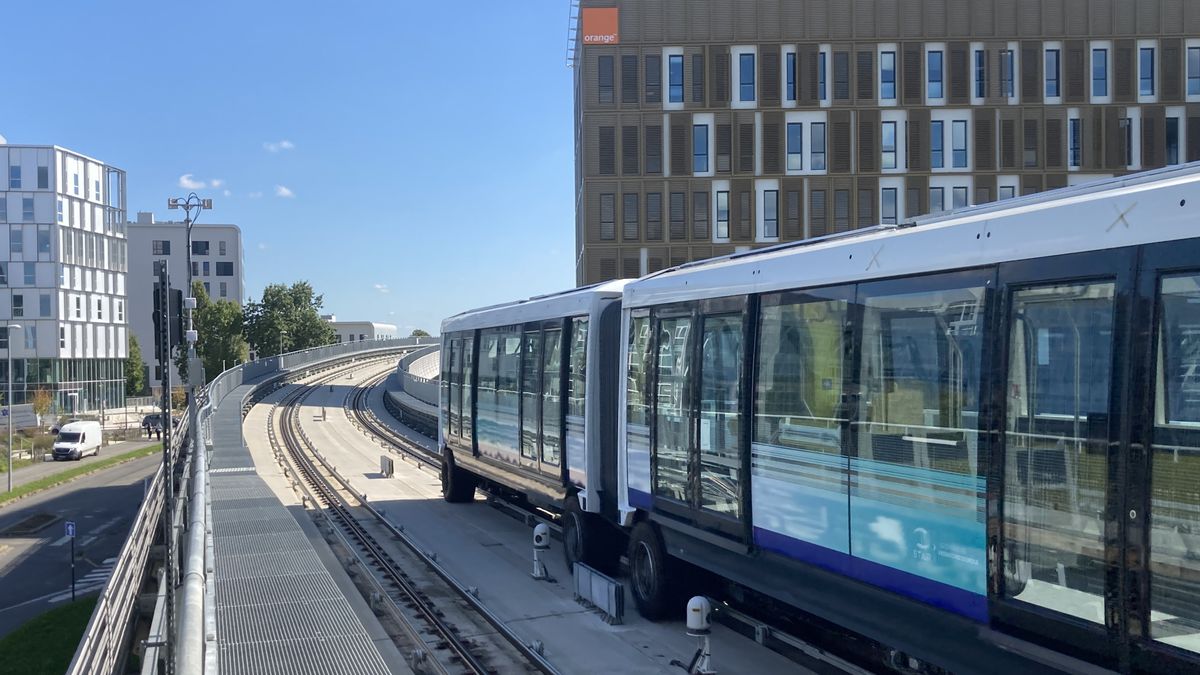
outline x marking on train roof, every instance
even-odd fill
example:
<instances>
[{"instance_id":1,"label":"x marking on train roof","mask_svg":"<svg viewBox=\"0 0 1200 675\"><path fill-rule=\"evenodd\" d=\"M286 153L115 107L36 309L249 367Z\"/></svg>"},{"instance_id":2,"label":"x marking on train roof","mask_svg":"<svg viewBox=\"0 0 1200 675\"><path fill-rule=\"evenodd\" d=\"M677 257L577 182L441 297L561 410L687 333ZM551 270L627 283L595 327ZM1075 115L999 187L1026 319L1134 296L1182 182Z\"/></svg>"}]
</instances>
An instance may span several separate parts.
<instances>
[{"instance_id":1,"label":"x marking on train roof","mask_svg":"<svg viewBox=\"0 0 1200 675\"><path fill-rule=\"evenodd\" d=\"M1106 232L1110 232L1119 224L1123 224L1126 229L1130 229L1130 224L1126 217L1136 206L1136 202L1124 210L1122 211L1116 204L1112 204L1112 209L1118 213L1117 217L1106 230Z\"/></svg>"},{"instance_id":2,"label":"x marking on train roof","mask_svg":"<svg viewBox=\"0 0 1200 675\"><path fill-rule=\"evenodd\" d=\"M879 247L875 249L870 259L866 268L866 272L872 269L872 267L879 266L878 257L883 247L881 244Z\"/></svg>"}]
</instances>

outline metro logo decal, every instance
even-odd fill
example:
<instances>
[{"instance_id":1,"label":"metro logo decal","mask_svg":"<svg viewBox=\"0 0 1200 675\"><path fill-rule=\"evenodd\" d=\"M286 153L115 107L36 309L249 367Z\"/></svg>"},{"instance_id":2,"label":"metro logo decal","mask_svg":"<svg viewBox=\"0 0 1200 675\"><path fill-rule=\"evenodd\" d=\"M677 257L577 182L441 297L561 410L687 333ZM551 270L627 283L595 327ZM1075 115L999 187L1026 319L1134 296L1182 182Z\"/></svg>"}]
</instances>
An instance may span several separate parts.
<instances>
[{"instance_id":1,"label":"metro logo decal","mask_svg":"<svg viewBox=\"0 0 1200 675\"><path fill-rule=\"evenodd\" d=\"M615 8L582 8L582 40L584 45L601 44L606 45L619 44L619 10Z\"/></svg>"}]
</instances>

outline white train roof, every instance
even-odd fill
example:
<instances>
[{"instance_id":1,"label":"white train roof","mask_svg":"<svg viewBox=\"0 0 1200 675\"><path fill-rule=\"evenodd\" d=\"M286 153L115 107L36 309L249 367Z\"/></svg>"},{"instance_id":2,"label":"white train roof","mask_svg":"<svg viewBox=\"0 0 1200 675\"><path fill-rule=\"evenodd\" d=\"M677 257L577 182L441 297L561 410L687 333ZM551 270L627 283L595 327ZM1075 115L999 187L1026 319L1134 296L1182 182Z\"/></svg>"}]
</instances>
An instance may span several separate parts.
<instances>
[{"instance_id":1,"label":"white train roof","mask_svg":"<svg viewBox=\"0 0 1200 675\"><path fill-rule=\"evenodd\" d=\"M546 320L572 316L588 315L602 300L619 299L628 280L615 280L513 302L470 310L445 319L441 326L442 335L452 332Z\"/></svg>"},{"instance_id":2,"label":"white train roof","mask_svg":"<svg viewBox=\"0 0 1200 675\"><path fill-rule=\"evenodd\" d=\"M678 266L626 284L624 302L627 308L706 298L741 295L794 288L806 288L980 266L1009 261L1196 237L1200 235L1200 162L1101 181L916 219L899 225L880 226L817 239L812 239Z\"/></svg>"}]
</instances>

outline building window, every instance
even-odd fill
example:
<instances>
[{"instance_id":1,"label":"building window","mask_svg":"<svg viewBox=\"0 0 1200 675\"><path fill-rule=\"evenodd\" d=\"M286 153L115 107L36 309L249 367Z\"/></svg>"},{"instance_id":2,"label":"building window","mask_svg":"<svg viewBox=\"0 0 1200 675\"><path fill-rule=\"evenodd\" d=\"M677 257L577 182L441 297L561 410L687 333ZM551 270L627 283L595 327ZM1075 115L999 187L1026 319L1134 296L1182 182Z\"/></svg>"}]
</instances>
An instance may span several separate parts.
<instances>
[{"instance_id":1,"label":"building window","mask_svg":"<svg viewBox=\"0 0 1200 675\"><path fill-rule=\"evenodd\" d=\"M1015 61L1014 50L1006 50L1001 51L1001 86L1002 92L1006 97L1011 98L1015 96L1014 79Z\"/></svg>"},{"instance_id":2,"label":"building window","mask_svg":"<svg viewBox=\"0 0 1200 675\"><path fill-rule=\"evenodd\" d=\"M778 238L779 234L778 223L778 191L774 190L768 190L763 192L764 226L764 237L769 239L774 238Z\"/></svg>"},{"instance_id":3,"label":"building window","mask_svg":"<svg viewBox=\"0 0 1200 675\"><path fill-rule=\"evenodd\" d=\"M219 241L219 255L224 257L227 253L227 241Z\"/></svg>"},{"instance_id":4,"label":"building window","mask_svg":"<svg viewBox=\"0 0 1200 675\"><path fill-rule=\"evenodd\" d=\"M193 255L203 255L205 256L209 255L210 247L210 241L193 241L191 245Z\"/></svg>"},{"instance_id":5,"label":"building window","mask_svg":"<svg viewBox=\"0 0 1200 675\"><path fill-rule=\"evenodd\" d=\"M600 195L600 240L615 240L615 195L610 193Z\"/></svg>"},{"instance_id":6,"label":"building window","mask_svg":"<svg viewBox=\"0 0 1200 675\"><path fill-rule=\"evenodd\" d=\"M810 156L810 170L825 170L826 166L826 154L825 123L812 123L810 126L810 143L811 147Z\"/></svg>"},{"instance_id":7,"label":"building window","mask_svg":"<svg viewBox=\"0 0 1200 675\"><path fill-rule=\"evenodd\" d=\"M202 272L204 276L210 276L210 261L203 261L202 266Z\"/></svg>"},{"instance_id":8,"label":"building window","mask_svg":"<svg viewBox=\"0 0 1200 675\"><path fill-rule=\"evenodd\" d=\"M96 315L98 320L103 320L103 299L97 299L96 310Z\"/></svg>"},{"instance_id":9,"label":"building window","mask_svg":"<svg viewBox=\"0 0 1200 675\"><path fill-rule=\"evenodd\" d=\"M931 168L944 168L944 138L943 121L937 120L933 120L930 124Z\"/></svg>"},{"instance_id":10,"label":"building window","mask_svg":"<svg viewBox=\"0 0 1200 675\"><path fill-rule=\"evenodd\" d=\"M703 54L693 54L692 79L693 103L704 103L704 77L705 71Z\"/></svg>"},{"instance_id":11,"label":"building window","mask_svg":"<svg viewBox=\"0 0 1200 675\"><path fill-rule=\"evenodd\" d=\"M94 183L93 199L100 201L101 199L100 181L97 179Z\"/></svg>"},{"instance_id":12,"label":"building window","mask_svg":"<svg viewBox=\"0 0 1200 675\"><path fill-rule=\"evenodd\" d=\"M34 219L34 199L31 197L22 197L22 220L25 222L32 222Z\"/></svg>"},{"instance_id":13,"label":"building window","mask_svg":"<svg viewBox=\"0 0 1200 675\"><path fill-rule=\"evenodd\" d=\"M57 223L64 223L64 204L62 199L58 199L56 209Z\"/></svg>"},{"instance_id":14,"label":"building window","mask_svg":"<svg viewBox=\"0 0 1200 675\"><path fill-rule=\"evenodd\" d=\"M122 300L115 301L116 309L116 318L118 322L124 322L124 305Z\"/></svg>"},{"instance_id":15,"label":"building window","mask_svg":"<svg viewBox=\"0 0 1200 675\"><path fill-rule=\"evenodd\" d=\"M154 240L152 243L152 255L170 255L170 241L166 240Z\"/></svg>"},{"instance_id":16,"label":"building window","mask_svg":"<svg viewBox=\"0 0 1200 675\"><path fill-rule=\"evenodd\" d=\"M1133 154L1132 149L1133 131L1131 118L1121 118L1118 126L1123 129L1124 143L1124 163L1127 167L1133 165Z\"/></svg>"},{"instance_id":17,"label":"building window","mask_svg":"<svg viewBox=\"0 0 1200 675\"><path fill-rule=\"evenodd\" d=\"M7 199L6 195L0 195L0 222L8 222L7 213Z\"/></svg>"},{"instance_id":18,"label":"building window","mask_svg":"<svg viewBox=\"0 0 1200 675\"><path fill-rule=\"evenodd\" d=\"M640 238L639 205L638 193L625 193L623 196L623 216L622 220L623 224L622 237L625 240L636 240Z\"/></svg>"},{"instance_id":19,"label":"building window","mask_svg":"<svg viewBox=\"0 0 1200 675\"><path fill-rule=\"evenodd\" d=\"M10 226L10 231L9 235L10 243L10 253L23 253L23 238L22 229L18 226Z\"/></svg>"},{"instance_id":20,"label":"building window","mask_svg":"<svg viewBox=\"0 0 1200 675\"><path fill-rule=\"evenodd\" d=\"M656 55L647 55L645 58L645 81L646 85L645 100L646 103L661 103L661 88L662 68L661 57Z\"/></svg>"},{"instance_id":21,"label":"building window","mask_svg":"<svg viewBox=\"0 0 1200 675\"><path fill-rule=\"evenodd\" d=\"M73 194L78 197L80 193L80 181L79 174L75 173L77 174L73 174Z\"/></svg>"},{"instance_id":22,"label":"building window","mask_svg":"<svg viewBox=\"0 0 1200 675\"><path fill-rule=\"evenodd\" d=\"M744 102L755 100L755 54L739 54L739 100Z\"/></svg>"},{"instance_id":23,"label":"building window","mask_svg":"<svg viewBox=\"0 0 1200 675\"><path fill-rule=\"evenodd\" d=\"M897 203L897 188L883 188L881 192L881 222L884 224L898 224Z\"/></svg>"},{"instance_id":24,"label":"building window","mask_svg":"<svg viewBox=\"0 0 1200 675\"><path fill-rule=\"evenodd\" d=\"M964 120L957 120L952 122L952 162L954 168L965 168L968 166L967 143L967 122Z\"/></svg>"},{"instance_id":25,"label":"building window","mask_svg":"<svg viewBox=\"0 0 1200 675\"><path fill-rule=\"evenodd\" d=\"M668 64L669 102L676 103L684 101L684 68L682 55L668 55Z\"/></svg>"},{"instance_id":26,"label":"building window","mask_svg":"<svg viewBox=\"0 0 1200 675\"><path fill-rule=\"evenodd\" d=\"M1168 117L1165 121L1166 165L1173 165L1179 163L1179 142L1180 120L1178 117Z\"/></svg>"},{"instance_id":27,"label":"building window","mask_svg":"<svg viewBox=\"0 0 1200 675\"><path fill-rule=\"evenodd\" d=\"M9 172L9 189L21 189L22 184L21 173L21 169L20 165L11 165Z\"/></svg>"},{"instance_id":28,"label":"building window","mask_svg":"<svg viewBox=\"0 0 1200 675\"><path fill-rule=\"evenodd\" d=\"M974 55L975 83L975 98L983 98L986 96L986 52L983 50L975 50Z\"/></svg>"},{"instance_id":29,"label":"building window","mask_svg":"<svg viewBox=\"0 0 1200 675\"><path fill-rule=\"evenodd\" d=\"M38 254L45 254L49 255L51 252L51 241L50 232L47 226L42 226L38 228L37 237Z\"/></svg>"},{"instance_id":30,"label":"building window","mask_svg":"<svg viewBox=\"0 0 1200 675\"><path fill-rule=\"evenodd\" d=\"M219 282L219 294L221 298L227 298L227 282L221 281L223 282Z\"/></svg>"},{"instance_id":31,"label":"building window","mask_svg":"<svg viewBox=\"0 0 1200 675\"><path fill-rule=\"evenodd\" d=\"M882 122L882 144L881 149L882 169L897 169L896 131L896 121Z\"/></svg>"},{"instance_id":32,"label":"building window","mask_svg":"<svg viewBox=\"0 0 1200 675\"><path fill-rule=\"evenodd\" d=\"M1200 95L1200 47L1189 47L1187 51L1187 95Z\"/></svg>"},{"instance_id":33,"label":"building window","mask_svg":"<svg viewBox=\"0 0 1200 675\"><path fill-rule=\"evenodd\" d=\"M233 277L233 262L224 262L218 261L215 266L216 276L219 277Z\"/></svg>"},{"instance_id":34,"label":"building window","mask_svg":"<svg viewBox=\"0 0 1200 675\"><path fill-rule=\"evenodd\" d=\"M1055 98L1060 96L1060 50L1056 49L1051 49L1045 51L1045 96L1049 98Z\"/></svg>"},{"instance_id":35,"label":"building window","mask_svg":"<svg viewBox=\"0 0 1200 675\"><path fill-rule=\"evenodd\" d=\"M938 99L943 98L943 52L939 50L935 50L927 53L927 94L930 99Z\"/></svg>"},{"instance_id":36,"label":"building window","mask_svg":"<svg viewBox=\"0 0 1200 675\"><path fill-rule=\"evenodd\" d=\"M803 169L803 138L802 133L803 125L800 123L788 123L786 128L787 170L793 171Z\"/></svg>"},{"instance_id":37,"label":"building window","mask_svg":"<svg viewBox=\"0 0 1200 675\"><path fill-rule=\"evenodd\" d=\"M820 102L828 100L827 93L827 53L823 51L818 53L818 94Z\"/></svg>"},{"instance_id":38,"label":"building window","mask_svg":"<svg viewBox=\"0 0 1200 675\"><path fill-rule=\"evenodd\" d=\"M211 295L211 287L210 282L203 282L204 289L206 294Z\"/></svg>"},{"instance_id":39,"label":"building window","mask_svg":"<svg viewBox=\"0 0 1200 675\"><path fill-rule=\"evenodd\" d=\"M896 96L895 79L895 52L888 51L880 53L880 65L881 79L880 98L884 100L895 100Z\"/></svg>"},{"instance_id":40,"label":"building window","mask_svg":"<svg viewBox=\"0 0 1200 675\"><path fill-rule=\"evenodd\" d=\"M37 333L35 325L25 326L25 347L30 350L36 351L37 347Z\"/></svg>"},{"instance_id":41,"label":"building window","mask_svg":"<svg viewBox=\"0 0 1200 675\"><path fill-rule=\"evenodd\" d=\"M1001 200L1005 199L1009 199L1015 197L1015 186L1000 186L998 193Z\"/></svg>"},{"instance_id":42,"label":"building window","mask_svg":"<svg viewBox=\"0 0 1200 675\"><path fill-rule=\"evenodd\" d=\"M23 281L25 286L36 286L36 267L35 263L29 262L25 262L23 265Z\"/></svg>"},{"instance_id":43,"label":"building window","mask_svg":"<svg viewBox=\"0 0 1200 675\"><path fill-rule=\"evenodd\" d=\"M59 327L59 346L61 350L66 348L66 327Z\"/></svg>"},{"instance_id":44,"label":"building window","mask_svg":"<svg viewBox=\"0 0 1200 675\"><path fill-rule=\"evenodd\" d=\"M614 68L613 57L610 55L602 55L598 57L598 102L602 104L610 104L614 102Z\"/></svg>"},{"instance_id":45,"label":"building window","mask_svg":"<svg viewBox=\"0 0 1200 675\"><path fill-rule=\"evenodd\" d=\"M693 173L703 173L708 171L709 164L708 153L708 125L693 125Z\"/></svg>"},{"instance_id":46,"label":"building window","mask_svg":"<svg viewBox=\"0 0 1200 675\"><path fill-rule=\"evenodd\" d=\"M834 52L833 71L834 84L833 85L833 99L839 101L849 100L850 96L850 82L849 53L844 51Z\"/></svg>"},{"instance_id":47,"label":"building window","mask_svg":"<svg viewBox=\"0 0 1200 675\"><path fill-rule=\"evenodd\" d=\"M953 188L952 195L952 205L954 209L962 208L968 205L968 190L966 186L957 186Z\"/></svg>"},{"instance_id":48,"label":"building window","mask_svg":"<svg viewBox=\"0 0 1200 675\"><path fill-rule=\"evenodd\" d=\"M717 203L716 226L716 237L719 239L729 239L729 195L728 191L719 191L716 193Z\"/></svg>"},{"instance_id":49,"label":"building window","mask_svg":"<svg viewBox=\"0 0 1200 675\"><path fill-rule=\"evenodd\" d=\"M1107 58L1107 49L1092 49L1092 97L1104 97L1108 96Z\"/></svg>"},{"instance_id":50,"label":"building window","mask_svg":"<svg viewBox=\"0 0 1200 675\"><path fill-rule=\"evenodd\" d=\"M850 191L842 189L834 191L834 211L835 231L844 231L849 228Z\"/></svg>"},{"instance_id":51,"label":"building window","mask_svg":"<svg viewBox=\"0 0 1200 675\"><path fill-rule=\"evenodd\" d=\"M787 101L796 101L796 55L793 51L786 54L786 80L785 93Z\"/></svg>"},{"instance_id":52,"label":"building window","mask_svg":"<svg viewBox=\"0 0 1200 675\"><path fill-rule=\"evenodd\" d=\"M191 264L191 274L193 278L199 276L199 262L194 260Z\"/></svg>"},{"instance_id":53,"label":"building window","mask_svg":"<svg viewBox=\"0 0 1200 675\"><path fill-rule=\"evenodd\" d=\"M39 166L37 169L37 185L38 189L48 189L48 174L49 170L48 166Z\"/></svg>"},{"instance_id":54,"label":"building window","mask_svg":"<svg viewBox=\"0 0 1200 675\"><path fill-rule=\"evenodd\" d=\"M0 286L6 286L8 282L7 281L7 273L8 263L0 262Z\"/></svg>"},{"instance_id":55,"label":"building window","mask_svg":"<svg viewBox=\"0 0 1200 675\"><path fill-rule=\"evenodd\" d=\"M936 213L944 211L944 189L940 187L935 187L930 189L930 201L929 208L931 213Z\"/></svg>"},{"instance_id":56,"label":"building window","mask_svg":"<svg viewBox=\"0 0 1200 675\"><path fill-rule=\"evenodd\" d=\"M80 297L76 296L74 306L75 304L75 318L77 319L82 318L81 299Z\"/></svg>"},{"instance_id":57,"label":"building window","mask_svg":"<svg viewBox=\"0 0 1200 675\"><path fill-rule=\"evenodd\" d=\"M1068 119L1068 158L1070 167L1077 167L1081 166L1081 120L1077 118Z\"/></svg>"},{"instance_id":58,"label":"building window","mask_svg":"<svg viewBox=\"0 0 1200 675\"><path fill-rule=\"evenodd\" d=\"M43 318L49 318L51 314L51 295L44 293L39 295L39 316Z\"/></svg>"},{"instance_id":59,"label":"building window","mask_svg":"<svg viewBox=\"0 0 1200 675\"><path fill-rule=\"evenodd\" d=\"M1144 96L1153 96L1155 92L1154 65L1154 48L1139 48L1139 95Z\"/></svg>"},{"instance_id":60,"label":"building window","mask_svg":"<svg viewBox=\"0 0 1200 675\"><path fill-rule=\"evenodd\" d=\"M22 318L24 315L24 297L20 294L14 294L12 297L12 318Z\"/></svg>"}]
</instances>

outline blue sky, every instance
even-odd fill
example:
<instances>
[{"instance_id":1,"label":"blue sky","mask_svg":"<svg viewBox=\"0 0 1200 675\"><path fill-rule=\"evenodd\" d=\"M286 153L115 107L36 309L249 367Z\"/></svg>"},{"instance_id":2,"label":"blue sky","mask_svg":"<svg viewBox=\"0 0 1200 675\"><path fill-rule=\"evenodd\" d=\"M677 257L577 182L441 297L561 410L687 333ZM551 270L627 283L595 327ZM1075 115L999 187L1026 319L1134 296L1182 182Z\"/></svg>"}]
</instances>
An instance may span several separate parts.
<instances>
[{"instance_id":1,"label":"blue sky","mask_svg":"<svg viewBox=\"0 0 1200 675\"><path fill-rule=\"evenodd\" d=\"M549 0L514 2L227 2L183 3L143 0L126 2L16 3L6 9L6 24L29 29L5 31L6 101L0 109L0 132L10 143L59 144L127 170L129 213L151 209L160 221L175 216L164 207L168 197L187 194L181 182L204 183L198 192L216 202L203 220L239 224L245 244L247 293L257 298L264 284L308 279L325 297L325 309L345 319L385 321L435 332L442 317L466 309L574 285L572 73L564 64L568 3Z\"/></svg>"}]
</instances>

